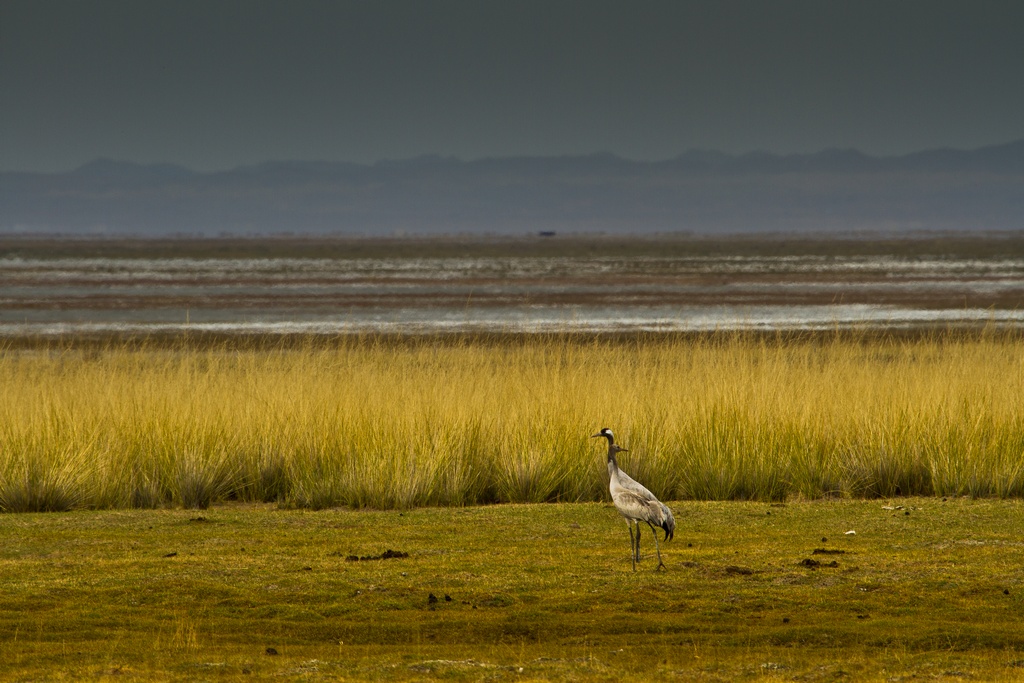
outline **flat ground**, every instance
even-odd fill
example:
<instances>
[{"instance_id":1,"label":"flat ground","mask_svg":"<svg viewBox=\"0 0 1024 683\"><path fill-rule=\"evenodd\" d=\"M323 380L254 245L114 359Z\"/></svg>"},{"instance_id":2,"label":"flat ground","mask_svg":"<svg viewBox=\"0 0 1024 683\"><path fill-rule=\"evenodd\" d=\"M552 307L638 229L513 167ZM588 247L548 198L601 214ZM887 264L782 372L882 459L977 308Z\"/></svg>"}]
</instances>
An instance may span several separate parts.
<instances>
[{"instance_id":1,"label":"flat ground","mask_svg":"<svg viewBox=\"0 0 1024 683\"><path fill-rule=\"evenodd\" d=\"M636 573L630 571L627 530L612 506L600 503L519 505L389 511L294 511L259 505L221 505L208 510L116 511L2 515L0 524L0 678L7 680L235 680L284 679L607 680L1024 680L1024 502L996 500L914 498L787 503L673 503L678 524L675 540L662 546L668 571L656 572L651 535L644 534L645 557ZM385 554L389 549L409 556L352 560Z\"/></svg>"}]
</instances>

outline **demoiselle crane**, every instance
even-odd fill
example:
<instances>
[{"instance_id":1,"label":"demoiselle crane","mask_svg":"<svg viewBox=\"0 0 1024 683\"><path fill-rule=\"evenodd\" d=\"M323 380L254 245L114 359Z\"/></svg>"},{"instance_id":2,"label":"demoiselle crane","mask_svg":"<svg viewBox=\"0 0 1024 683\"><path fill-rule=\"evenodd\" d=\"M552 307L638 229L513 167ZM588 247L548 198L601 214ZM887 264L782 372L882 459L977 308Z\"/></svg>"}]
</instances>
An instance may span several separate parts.
<instances>
[{"instance_id":1,"label":"demoiselle crane","mask_svg":"<svg viewBox=\"0 0 1024 683\"><path fill-rule=\"evenodd\" d=\"M607 439L609 447L607 461L610 480L609 487L612 499L619 513L623 516L630 531L631 541L631 555L633 570L640 559L640 539L641 521L650 527L655 540L659 564L657 570L666 568L662 560L655 527L663 528L665 535L665 541L671 540L674 536L675 522L671 510L661 502L645 487L620 470L617 463L616 453L629 451L615 443L614 436L610 429L604 427L600 432L593 434L591 438L603 437Z\"/></svg>"}]
</instances>

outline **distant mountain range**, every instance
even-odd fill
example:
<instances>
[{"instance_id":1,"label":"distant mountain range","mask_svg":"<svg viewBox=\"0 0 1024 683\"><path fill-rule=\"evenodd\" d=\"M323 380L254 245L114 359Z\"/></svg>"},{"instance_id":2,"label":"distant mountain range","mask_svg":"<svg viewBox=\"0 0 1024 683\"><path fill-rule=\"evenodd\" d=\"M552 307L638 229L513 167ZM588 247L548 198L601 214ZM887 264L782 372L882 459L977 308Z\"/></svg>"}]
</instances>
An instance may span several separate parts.
<instances>
[{"instance_id":1,"label":"distant mountain range","mask_svg":"<svg viewBox=\"0 0 1024 683\"><path fill-rule=\"evenodd\" d=\"M809 155L779 155L759 152L737 155L695 149L663 162L635 162L607 154L566 157L495 158L469 161L433 156L368 165L322 162L270 162L222 172L200 173L170 164L143 165L101 159L64 174L0 172L0 233L123 234L127 235L316 234L363 235L556 232L652 233L657 232L730 233L785 232L799 233L1024 230L1024 140L970 151L941 149L894 157L870 157L855 150L832 149Z\"/></svg>"}]
</instances>

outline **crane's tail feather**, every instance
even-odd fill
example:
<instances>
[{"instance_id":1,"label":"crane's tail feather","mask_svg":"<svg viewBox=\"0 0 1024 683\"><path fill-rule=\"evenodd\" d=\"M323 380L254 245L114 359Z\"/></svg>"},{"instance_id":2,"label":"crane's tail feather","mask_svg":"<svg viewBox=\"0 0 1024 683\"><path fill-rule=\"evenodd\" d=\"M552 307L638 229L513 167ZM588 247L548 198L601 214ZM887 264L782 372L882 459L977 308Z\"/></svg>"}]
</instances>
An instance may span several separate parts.
<instances>
[{"instance_id":1,"label":"crane's tail feather","mask_svg":"<svg viewBox=\"0 0 1024 683\"><path fill-rule=\"evenodd\" d=\"M674 537L675 523L674 517L670 509L662 503L663 519L661 526L665 533L665 541L671 540Z\"/></svg>"}]
</instances>

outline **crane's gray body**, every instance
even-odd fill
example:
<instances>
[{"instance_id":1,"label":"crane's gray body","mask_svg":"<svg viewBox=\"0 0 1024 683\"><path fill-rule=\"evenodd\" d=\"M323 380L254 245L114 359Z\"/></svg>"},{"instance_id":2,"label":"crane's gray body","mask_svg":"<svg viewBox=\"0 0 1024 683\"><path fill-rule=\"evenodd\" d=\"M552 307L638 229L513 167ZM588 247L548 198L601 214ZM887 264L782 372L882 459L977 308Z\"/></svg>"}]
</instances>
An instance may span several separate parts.
<instances>
[{"instance_id":1,"label":"crane's gray body","mask_svg":"<svg viewBox=\"0 0 1024 683\"><path fill-rule=\"evenodd\" d=\"M620 470L617 463L616 453L627 450L615 444L612 431L606 428L592 437L602 436L608 440L609 446L607 465L609 473L609 490L616 508L624 518L630 531L633 568L640 559L640 522L646 523L654 534L659 562L659 569L664 567L660 554L660 547L654 527L662 528L665 532L665 539L670 540L674 537L675 521L671 510L661 502L645 487ZM634 539L634 524L636 528Z\"/></svg>"},{"instance_id":2,"label":"crane's gray body","mask_svg":"<svg viewBox=\"0 0 1024 683\"><path fill-rule=\"evenodd\" d=\"M609 466L610 472L615 466L615 473L611 475L609 489L616 507L625 518L649 523L654 527L659 527L665 530L666 540L671 539L674 533L674 518L669 508L654 497L647 489L630 478L619 470L613 461Z\"/></svg>"}]
</instances>

